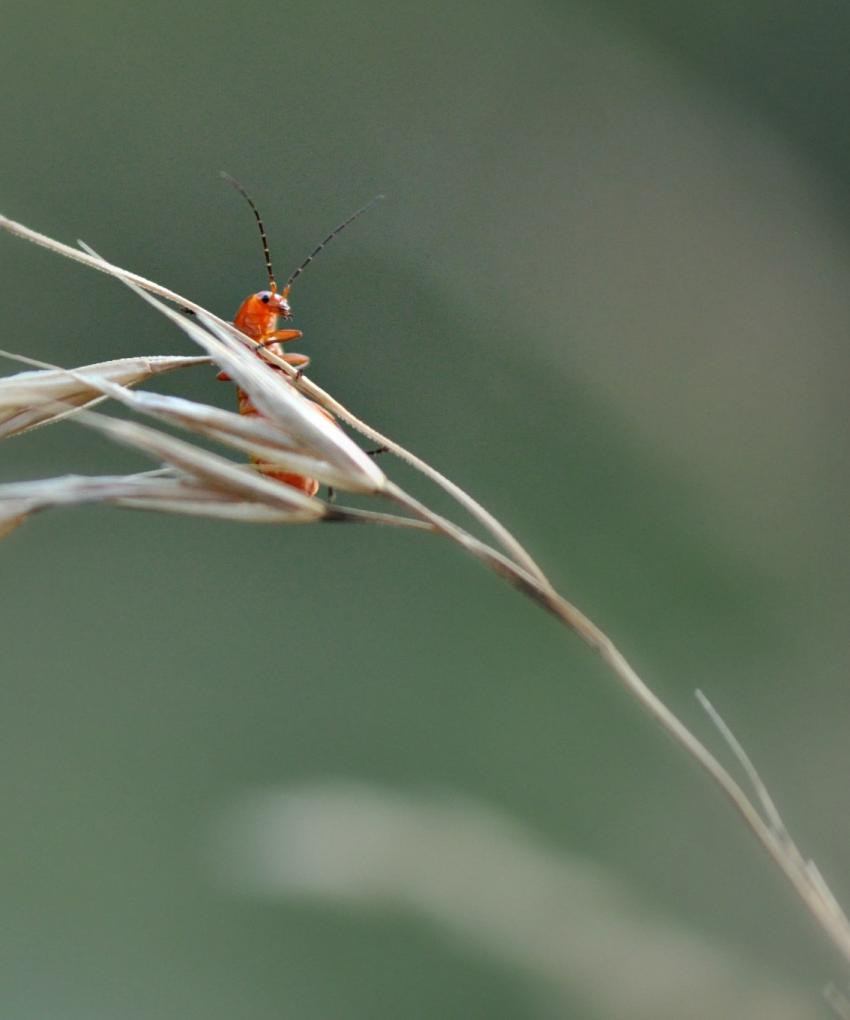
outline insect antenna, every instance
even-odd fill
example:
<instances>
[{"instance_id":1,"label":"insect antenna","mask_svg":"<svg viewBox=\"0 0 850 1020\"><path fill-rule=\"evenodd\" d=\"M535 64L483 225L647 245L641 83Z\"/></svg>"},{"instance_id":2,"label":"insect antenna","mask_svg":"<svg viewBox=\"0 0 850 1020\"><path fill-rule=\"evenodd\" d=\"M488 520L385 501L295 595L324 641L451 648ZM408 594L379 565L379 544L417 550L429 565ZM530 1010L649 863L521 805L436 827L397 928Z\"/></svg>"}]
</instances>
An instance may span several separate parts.
<instances>
[{"instance_id":1,"label":"insect antenna","mask_svg":"<svg viewBox=\"0 0 850 1020\"><path fill-rule=\"evenodd\" d=\"M305 260L292 274L287 281L283 291L284 295L288 294L293 283L304 270L325 247L333 239L351 223L384 197L384 195L380 194L374 197L367 203L353 213L330 233L310 254Z\"/></svg>"},{"instance_id":2,"label":"insect antenna","mask_svg":"<svg viewBox=\"0 0 850 1020\"><path fill-rule=\"evenodd\" d=\"M243 186L235 178L221 170L221 176L245 198L254 214L260 232L266 266L269 278L269 287L272 292L277 293L277 289L270 254L268 241L263 222L253 201Z\"/></svg>"}]
</instances>

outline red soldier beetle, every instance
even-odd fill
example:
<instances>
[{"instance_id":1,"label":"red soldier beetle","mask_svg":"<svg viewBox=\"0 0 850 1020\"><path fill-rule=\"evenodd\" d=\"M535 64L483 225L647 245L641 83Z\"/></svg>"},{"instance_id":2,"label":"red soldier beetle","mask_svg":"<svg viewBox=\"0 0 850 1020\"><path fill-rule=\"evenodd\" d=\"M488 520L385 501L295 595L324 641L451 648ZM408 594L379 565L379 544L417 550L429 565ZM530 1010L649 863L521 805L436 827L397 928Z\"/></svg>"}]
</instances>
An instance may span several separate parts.
<instances>
[{"instance_id":1,"label":"red soldier beetle","mask_svg":"<svg viewBox=\"0 0 850 1020\"><path fill-rule=\"evenodd\" d=\"M228 174L222 172L222 176L240 193L250 206L259 228L268 278L268 288L248 296L240 306L233 320L234 326L254 341L257 347L269 347L300 374L311 360L308 356L298 353L284 353L280 345L301 338L301 331L294 329L278 329L279 319L288 320L293 316L288 299L293 283L304 270L330 241L383 196L379 195L352 214L329 234L291 275L282 290L278 290L273 270L265 227L255 204L243 186ZM252 461L262 474L299 489L312 497L320 489L318 480L283 471L252 456ZM239 412L245 415L260 416L244 389L237 388ZM333 416L319 405L314 405L333 422ZM227 381L230 377L225 373L220 373L218 379Z\"/></svg>"}]
</instances>

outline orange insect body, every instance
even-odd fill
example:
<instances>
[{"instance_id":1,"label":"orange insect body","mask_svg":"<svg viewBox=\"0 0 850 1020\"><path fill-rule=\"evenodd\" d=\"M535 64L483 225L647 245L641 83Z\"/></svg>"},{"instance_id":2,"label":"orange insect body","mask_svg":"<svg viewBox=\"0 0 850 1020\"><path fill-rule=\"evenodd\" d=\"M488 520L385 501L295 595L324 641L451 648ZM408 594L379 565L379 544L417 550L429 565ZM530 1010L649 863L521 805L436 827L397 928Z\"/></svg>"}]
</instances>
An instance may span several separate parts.
<instances>
[{"instance_id":1,"label":"orange insect body","mask_svg":"<svg viewBox=\"0 0 850 1020\"><path fill-rule=\"evenodd\" d=\"M249 296L242 304L234 317L233 324L260 347L268 347L294 368L303 369L309 364L309 356L285 353L279 345L302 337L302 332L292 329L278 329L278 319L288 320L292 314L288 300L291 284L327 243L370 206L372 202L358 210L333 231L308 257L290 277L282 291L278 291L273 271L265 229L256 207L244 188L228 174L222 173L223 177L241 193L251 207L260 231L269 281L269 288ZM256 457L251 460L262 474L298 489L311 496L320 488L317 480L286 472ZM237 391L239 412L245 415L260 416L247 394L240 387ZM332 422L334 417L318 404L313 405ZM220 373L218 379L229 380L226 373Z\"/></svg>"},{"instance_id":2,"label":"orange insect body","mask_svg":"<svg viewBox=\"0 0 850 1020\"><path fill-rule=\"evenodd\" d=\"M273 289L250 295L241 305L233 321L234 325L259 345L267 346L294 367L302 368L310 361L306 356L297 354L285 354L279 344L302 337L301 331L291 329L277 330L279 318L288 319L292 314L285 293L279 293ZM296 488L308 495L315 495L319 488L319 481L283 471L252 456L252 461L264 475ZM244 415L260 416L244 389L238 388L237 393L239 412ZM329 419L334 420L324 409L319 408Z\"/></svg>"},{"instance_id":3,"label":"orange insect body","mask_svg":"<svg viewBox=\"0 0 850 1020\"><path fill-rule=\"evenodd\" d=\"M268 290L249 296L241 305L234 318L234 323L251 338L259 342L266 340L275 332L279 317L290 318L292 313L286 296ZM288 331L300 336L298 331Z\"/></svg>"}]
</instances>

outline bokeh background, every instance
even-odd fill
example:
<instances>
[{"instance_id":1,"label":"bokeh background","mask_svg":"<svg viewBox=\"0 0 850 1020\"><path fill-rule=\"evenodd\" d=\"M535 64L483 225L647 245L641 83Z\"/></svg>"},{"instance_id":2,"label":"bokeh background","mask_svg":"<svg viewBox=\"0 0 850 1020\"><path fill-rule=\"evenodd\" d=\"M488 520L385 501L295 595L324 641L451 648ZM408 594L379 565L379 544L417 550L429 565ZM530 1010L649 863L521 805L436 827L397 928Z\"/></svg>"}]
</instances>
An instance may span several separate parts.
<instances>
[{"instance_id":1,"label":"bokeh background","mask_svg":"<svg viewBox=\"0 0 850 1020\"><path fill-rule=\"evenodd\" d=\"M1 211L67 242L82 237L108 257L228 315L264 278L259 244L248 208L217 177L225 168L249 186L264 214L280 276L350 211L379 191L388 199L343 235L300 280L292 298L315 379L356 411L462 483L525 540L563 590L609 631L668 703L724 754L692 695L705 688L755 758L794 832L846 904L849 900L847 335L850 328L850 8L846 3L628 0L393 3L4 3L0 10ZM94 509L41 515L2 543L2 818L0 1013L17 1019L433 1018L826 1017L819 988L845 979L840 963L721 798L568 633L456 551L424 536L352 528L253 528ZM186 340L117 283L5 235L1 239L3 346L68 366L139 353L192 353ZM69 423L12 440L0 452L2 480L144 469L147 462ZM199 368L156 385L230 407L232 391ZM445 509L441 497L401 470L396 476Z\"/></svg>"}]
</instances>

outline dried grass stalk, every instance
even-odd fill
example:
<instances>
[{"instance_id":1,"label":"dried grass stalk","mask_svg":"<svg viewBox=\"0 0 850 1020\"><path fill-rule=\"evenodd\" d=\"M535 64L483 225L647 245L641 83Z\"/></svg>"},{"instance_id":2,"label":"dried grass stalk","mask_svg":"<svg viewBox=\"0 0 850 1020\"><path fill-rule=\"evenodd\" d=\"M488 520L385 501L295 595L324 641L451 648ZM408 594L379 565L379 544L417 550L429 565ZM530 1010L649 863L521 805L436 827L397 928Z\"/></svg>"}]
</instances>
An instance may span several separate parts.
<instances>
[{"instance_id":1,"label":"dried grass stalk","mask_svg":"<svg viewBox=\"0 0 850 1020\"><path fill-rule=\"evenodd\" d=\"M1 228L118 278L130 286L147 292L146 299L176 324L246 391L268 422L248 431L216 413L142 394L119 393L114 381L86 369L83 381L146 414L168 418L245 449L269 441L280 452L308 457L347 477L350 490L388 498L429 529L455 543L571 629L601 657L624 688L718 786L846 962L850 964L850 923L813 863L802 856L792 842L771 798L743 750L714 710L704 702L754 788L754 801L713 755L650 689L607 635L556 590L521 544L497 521L459 487L360 420L328 394L267 349L259 353L237 329L182 296L89 253L80 252L0 216ZM85 423L169 463L195 485L215 495L200 499L202 505L228 501L261 506L274 513L289 514L292 520L354 519L341 511L208 452L150 428L85 412L79 416ZM437 514L390 481L365 454L301 394L306 395L420 469L452 495L495 537L502 550L489 546L458 525ZM0 516L0 529L8 528L35 506L24 488L10 495L6 486L5 516ZM166 506L175 501L150 494L122 496L123 501ZM360 514L361 519L410 525L410 519ZM149 297L153 293L182 307L183 315ZM48 402L32 405L41 413L58 410ZM267 429L276 429L287 437L273 441Z\"/></svg>"},{"instance_id":2,"label":"dried grass stalk","mask_svg":"<svg viewBox=\"0 0 850 1020\"><path fill-rule=\"evenodd\" d=\"M246 523L292 523L292 514L260 503L244 502L198 482L157 472L132 475L91 477L71 475L48 479L0 485L0 537L4 536L34 513L52 508L90 503L102 503L122 507L231 520Z\"/></svg>"},{"instance_id":3,"label":"dried grass stalk","mask_svg":"<svg viewBox=\"0 0 850 1020\"><path fill-rule=\"evenodd\" d=\"M128 386L174 370L209 363L210 359L205 357L164 356L125 358L83 366L73 376L60 369L25 371L0 379L0 440L61 419L72 413L77 408L91 405L103 399L103 394L99 389L84 381L85 375L91 375L100 380ZM65 410L49 410L50 403L65 406ZM1 350L1 356L16 357Z\"/></svg>"}]
</instances>

